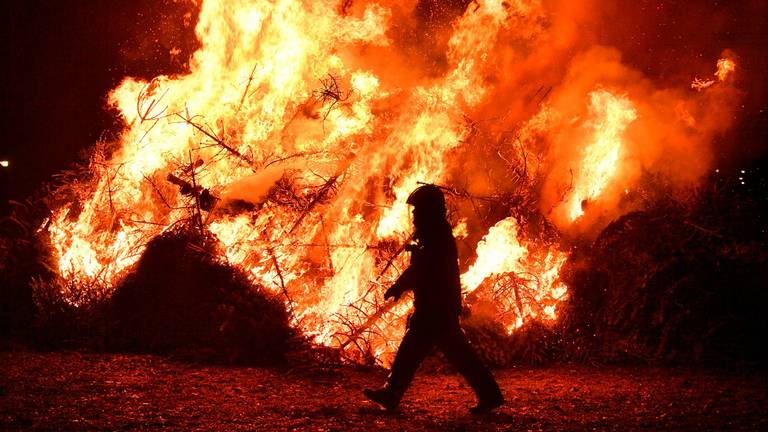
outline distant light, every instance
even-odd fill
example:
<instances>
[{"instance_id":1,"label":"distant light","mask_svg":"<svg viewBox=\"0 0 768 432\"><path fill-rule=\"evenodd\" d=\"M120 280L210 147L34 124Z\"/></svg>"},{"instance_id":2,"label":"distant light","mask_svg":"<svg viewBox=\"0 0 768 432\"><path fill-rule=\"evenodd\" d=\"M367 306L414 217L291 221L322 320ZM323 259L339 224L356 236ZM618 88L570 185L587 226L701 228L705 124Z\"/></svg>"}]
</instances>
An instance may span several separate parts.
<instances>
[{"instance_id":1,"label":"distant light","mask_svg":"<svg viewBox=\"0 0 768 432\"><path fill-rule=\"evenodd\" d=\"M743 174L745 173L745 170L742 170L740 171L742 175Z\"/></svg>"},{"instance_id":2,"label":"distant light","mask_svg":"<svg viewBox=\"0 0 768 432\"><path fill-rule=\"evenodd\" d=\"M719 173L719 169L716 169L715 172L718 173Z\"/></svg>"},{"instance_id":3,"label":"distant light","mask_svg":"<svg viewBox=\"0 0 768 432\"><path fill-rule=\"evenodd\" d=\"M7 160L3 160L1 161L0 162L0 167L1 165L4 169L5 168L9 167L9 161Z\"/></svg>"}]
</instances>

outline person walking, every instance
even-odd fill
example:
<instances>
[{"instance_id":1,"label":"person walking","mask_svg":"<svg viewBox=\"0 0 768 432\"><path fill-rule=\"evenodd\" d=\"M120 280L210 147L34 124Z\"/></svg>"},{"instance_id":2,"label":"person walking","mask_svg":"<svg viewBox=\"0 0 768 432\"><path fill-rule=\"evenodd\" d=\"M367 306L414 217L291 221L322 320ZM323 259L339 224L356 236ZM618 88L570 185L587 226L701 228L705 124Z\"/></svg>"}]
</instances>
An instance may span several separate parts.
<instances>
[{"instance_id":1,"label":"person walking","mask_svg":"<svg viewBox=\"0 0 768 432\"><path fill-rule=\"evenodd\" d=\"M367 398L389 410L396 409L420 365L433 348L437 347L474 390L479 402L469 410L474 414L484 414L504 404L504 399L497 383L469 343L459 323L462 302L457 250L451 227L447 220L445 199L441 190L436 186L429 184L418 187L408 198L407 202L412 208L415 244L409 246L411 256L410 265L385 293L385 299L393 298L397 300L407 289L414 292L414 313L408 318L407 330L398 349L386 384L378 389L365 389L363 393Z\"/></svg>"}]
</instances>

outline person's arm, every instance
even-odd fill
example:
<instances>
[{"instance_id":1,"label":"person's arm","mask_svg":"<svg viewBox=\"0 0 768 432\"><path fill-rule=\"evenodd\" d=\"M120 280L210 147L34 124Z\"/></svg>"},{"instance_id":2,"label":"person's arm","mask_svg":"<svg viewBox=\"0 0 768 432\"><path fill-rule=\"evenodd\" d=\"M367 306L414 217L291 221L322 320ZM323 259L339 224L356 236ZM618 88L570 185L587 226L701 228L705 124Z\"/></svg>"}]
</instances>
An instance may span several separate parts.
<instances>
[{"instance_id":1,"label":"person's arm","mask_svg":"<svg viewBox=\"0 0 768 432\"><path fill-rule=\"evenodd\" d=\"M413 288L417 275L417 271L412 264L405 270L391 287L385 292L384 296L385 300L391 297L397 300L406 291Z\"/></svg>"}]
</instances>

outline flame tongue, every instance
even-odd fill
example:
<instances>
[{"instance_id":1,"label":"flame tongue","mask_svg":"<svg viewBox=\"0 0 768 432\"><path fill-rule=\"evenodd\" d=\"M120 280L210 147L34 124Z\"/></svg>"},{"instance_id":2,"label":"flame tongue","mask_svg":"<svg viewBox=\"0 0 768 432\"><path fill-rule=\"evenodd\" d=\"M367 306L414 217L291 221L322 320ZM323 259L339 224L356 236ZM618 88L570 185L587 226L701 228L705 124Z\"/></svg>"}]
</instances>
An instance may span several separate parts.
<instances>
[{"instance_id":1,"label":"flame tongue","mask_svg":"<svg viewBox=\"0 0 768 432\"><path fill-rule=\"evenodd\" d=\"M510 217L497 222L479 242L477 248L477 257L474 263L461 277L464 294L472 293L480 287L482 283L493 276L509 274L514 276L511 280L503 278L494 282L479 296L494 302L502 315L506 316L507 328L511 331L532 319L553 320L556 316L555 311L558 304L565 299L567 288L559 279L559 272L567 257L565 253L535 246L522 239L517 221Z\"/></svg>"},{"instance_id":2,"label":"flame tongue","mask_svg":"<svg viewBox=\"0 0 768 432\"><path fill-rule=\"evenodd\" d=\"M591 92L589 109L592 117L587 126L594 130L592 141L585 147L584 154L574 179L574 189L566 200L566 206L569 219L574 221L584 214L584 204L598 198L603 190L610 184L618 168L618 163L622 148L622 134L628 125L634 121L637 117L636 111L631 101L625 97L615 95L605 90L601 89Z\"/></svg>"}]
</instances>

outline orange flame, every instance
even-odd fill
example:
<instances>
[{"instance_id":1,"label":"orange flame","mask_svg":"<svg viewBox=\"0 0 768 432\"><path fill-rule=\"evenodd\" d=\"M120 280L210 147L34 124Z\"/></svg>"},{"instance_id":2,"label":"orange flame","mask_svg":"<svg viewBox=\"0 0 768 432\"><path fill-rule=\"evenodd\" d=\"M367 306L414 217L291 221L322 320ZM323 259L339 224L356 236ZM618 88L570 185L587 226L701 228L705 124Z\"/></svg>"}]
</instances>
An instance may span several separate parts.
<instances>
[{"instance_id":1,"label":"orange flame","mask_svg":"<svg viewBox=\"0 0 768 432\"><path fill-rule=\"evenodd\" d=\"M477 245L477 258L474 264L460 277L465 294L473 293L490 276L510 274L515 275L513 295L504 297L516 297L517 302L511 302L509 298L499 301L499 292L509 287L497 285L480 297L496 301L497 306L506 310L502 311L507 317L507 327L510 332L530 319L553 320L557 317L555 312L558 305L567 298L567 288L559 279L559 272L567 258L567 254L554 250L548 250L544 256L535 253L536 247L521 239L517 221L512 217L501 220L494 225ZM525 301L520 300L524 295Z\"/></svg>"},{"instance_id":2,"label":"orange flame","mask_svg":"<svg viewBox=\"0 0 768 432\"><path fill-rule=\"evenodd\" d=\"M605 188L612 180L616 172L622 146L621 142L622 134L628 125L638 117L630 100L625 97L616 96L605 90L601 89L590 93L590 103L589 108L592 116L587 126L594 130L594 137L584 150L584 154L574 179L573 190L565 204L568 216L572 222L584 214L583 208L591 201L597 199Z\"/></svg>"}]
</instances>

